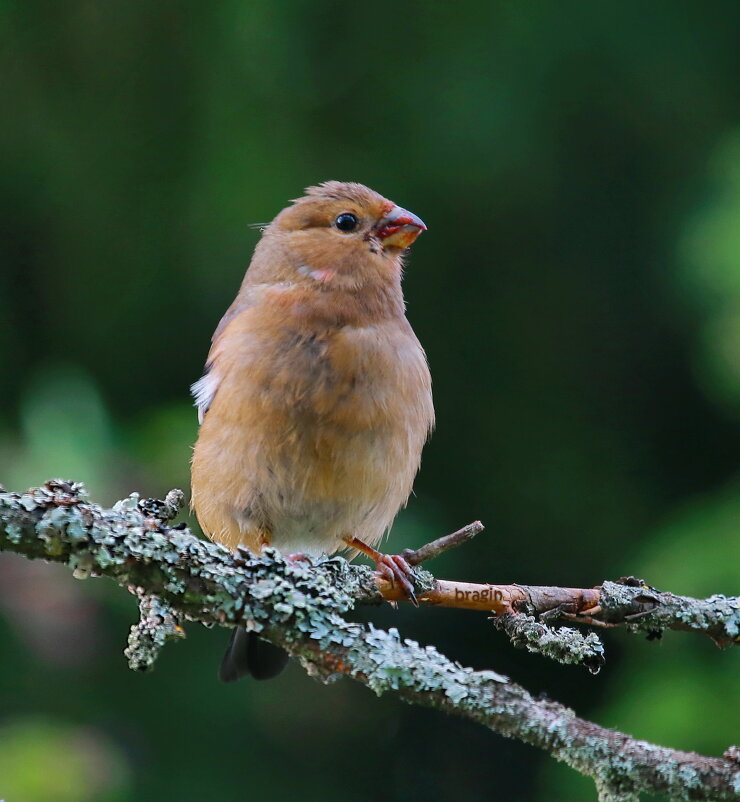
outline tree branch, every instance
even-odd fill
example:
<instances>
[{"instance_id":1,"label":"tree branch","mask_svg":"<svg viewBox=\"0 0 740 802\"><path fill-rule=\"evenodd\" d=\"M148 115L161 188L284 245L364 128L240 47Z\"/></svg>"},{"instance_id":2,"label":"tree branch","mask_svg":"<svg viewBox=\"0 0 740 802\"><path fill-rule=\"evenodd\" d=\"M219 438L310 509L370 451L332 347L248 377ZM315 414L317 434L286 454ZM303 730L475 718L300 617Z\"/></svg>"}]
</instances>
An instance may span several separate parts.
<instances>
[{"instance_id":1,"label":"tree branch","mask_svg":"<svg viewBox=\"0 0 740 802\"><path fill-rule=\"evenodd\" d=\"M622 625L632 632L645 632L654 637L666 629L703 633L709 636L719 645L740 645L740 598L718 594L702 600L659 591L633 576L614 582L608 581L592 588L574 588L547 586L480 584L438 579L426 579L431 589L417 594L418 604L495 612L498 616L522 613L542 616L549 622L559 619L605 627ZM404 593L379 576L377 582L381 595L388 601L405 601Z\"/></svg>"},{"instance_id":2,"label":"tree branch","mask_svg":"<svg viewBox=\"0 0 740 802\"><path fill-rule=\"evenodd\" d=\"M379 694L390 691L406 701L443 710L478 722L500 734L537 746L595 780L601 802L636 802L639 792L663 793L673 800L736 800L740 795L740 764L732 746L721 759L651 745L580 719L559 703L533 698L523 687L492 671L473 671L447 659L432 647L401 639L395 629L388 632L346 621L343 616L358 601L377 601L384 596L371 568L350 565L342 558L325 559L313 565L287 562L271 548L256 556L245 552L232 553L219 546L196 538L186 528L169 526L178 497L170 494L165 502L139 501L136 494L106 510L87 501L80 485L55 480L24 494L0 493L0 549L69 565L78 577L105 575L141 597L142 621L133 629L127 653L134 668L150 668L159 647L170 637L180 637L182 620L225 625L242 624L287 649L315 677L325 682L345 674ZM605 619L625 617L624 608L648 604L629 625L636 626L663 605L662 597L634 598L648 591L624 585L614 591L617 613L601 599L601 610L593 611ZM730 599L730 614L725 616L724 597L711 597L701 623L685 620L685 599L677 604L677 613L687 628L725 632L737 608ZM655 620L661 627L670 625L668 617ZM613 592L604 584L605 599Z\"/></svg>"}]
</instances>

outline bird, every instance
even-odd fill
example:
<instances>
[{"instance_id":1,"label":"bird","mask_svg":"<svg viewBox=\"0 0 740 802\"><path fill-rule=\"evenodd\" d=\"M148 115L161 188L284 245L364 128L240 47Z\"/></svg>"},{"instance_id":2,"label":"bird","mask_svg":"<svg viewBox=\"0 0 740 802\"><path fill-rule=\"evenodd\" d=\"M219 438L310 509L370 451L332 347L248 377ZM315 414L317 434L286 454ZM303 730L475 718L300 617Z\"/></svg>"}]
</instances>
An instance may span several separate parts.
<instances>
[{"instance_id":1,"label":"bird","mask_svg":"<svg viewBox=\"0 0 740 802\"><path fill-rule=\"evenodd\" d=\"M375 549L410 496L424 446L435 424L431 377L425 353L406 316L401 282L406 250L426 228L420 218L360 183L328 181L306 189L304 195L290 202L263 230L237 295L215 330L202 379L191 385L200 424L191 464L191 505L206 536L230 549L242 548L257 553L268 545L296 559L329 555L344 549L360 550L375 560L379 573L400 584L414 602L411 570L400 555L383 554ZM235 628L220 670L221 680L232 681L248 673L261 680L278 674L288 659L282 650L241 627Z\"/></svg>"}]
</instances>

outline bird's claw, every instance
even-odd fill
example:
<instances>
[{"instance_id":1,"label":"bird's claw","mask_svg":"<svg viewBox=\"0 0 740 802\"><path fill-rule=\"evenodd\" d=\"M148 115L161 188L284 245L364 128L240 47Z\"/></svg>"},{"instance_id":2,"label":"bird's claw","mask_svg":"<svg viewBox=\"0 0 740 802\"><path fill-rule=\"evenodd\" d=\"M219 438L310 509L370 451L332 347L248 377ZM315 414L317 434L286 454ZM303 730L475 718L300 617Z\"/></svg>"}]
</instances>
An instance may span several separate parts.
<instances>
[{"instance_id":1,"label":"bird's claw","mask_svg":"<svg viewBox=\"0 0 740 802\"><path fill-rule=\"evenodd\" d=\"M394 586L398 583L407 599L415 606L419 606L415 591L415 584L416 578L413 569L405 557L398 555L392 555L381 553L358 538L352 536L348 536L343 539L349 547L356 549L376 563L376 572Z\"/></svg>"},{"instance_id":2,"label":"bird's claw","mask_svg":"<svg viewBox=\"0 0 740 802\"><path fill-rule=\"evenodd\" d=\"M400 555L379 554L376 558L376 571L394 586L397 582L407 598L414 606L418 607L418 601L416 597L414 584L415 576L412 568L404 557Z\"/></svg>"}]
</instances>

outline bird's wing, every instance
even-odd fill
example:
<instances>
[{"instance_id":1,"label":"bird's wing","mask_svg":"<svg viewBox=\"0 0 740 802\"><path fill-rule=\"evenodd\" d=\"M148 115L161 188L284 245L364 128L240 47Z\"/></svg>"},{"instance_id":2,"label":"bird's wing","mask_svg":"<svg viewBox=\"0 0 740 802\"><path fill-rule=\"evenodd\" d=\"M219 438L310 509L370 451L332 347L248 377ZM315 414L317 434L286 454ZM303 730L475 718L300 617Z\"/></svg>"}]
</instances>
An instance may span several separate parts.
<instances>
[{"instance_id":1,"label":"bird's wing","mask_svg":"<svg viewBox=\"0 0 740 802\"><path fill-rule=\"evenodd\" d=\"M213 401L220 382L220 378L214 368L219 349L219 343L223 334L231 322L242 312L251 306L249 299L240 294L234 301L221 319L212 336L212 341L202 377L190 386L190 390L198 412L198 420L201 425L205 416Z\"/></svg>"}]
</instances>

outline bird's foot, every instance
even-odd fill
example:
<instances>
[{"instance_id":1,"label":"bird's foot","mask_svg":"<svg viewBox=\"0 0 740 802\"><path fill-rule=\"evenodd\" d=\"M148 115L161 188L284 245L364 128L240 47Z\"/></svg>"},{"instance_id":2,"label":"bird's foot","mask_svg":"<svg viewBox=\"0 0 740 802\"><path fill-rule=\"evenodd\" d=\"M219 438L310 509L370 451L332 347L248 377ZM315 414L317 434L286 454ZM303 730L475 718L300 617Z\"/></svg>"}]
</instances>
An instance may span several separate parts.
<instances>
[{"instance_id":1,"label":"bird's foot","mask_svg":"<svg viewBox=\"0 0 740 802\"><path fill-rule=\"evenodd\" d=\"M404 557L400 555L392 555L380 553L376 562L376 571L393 585L397 582L410 602L418 607L418 602L416 597L414 584L415 576L412 568Z\"/></svg>"},{"instance_id":2,"label":"bird's foot","mask_svg":"<svg viewBox=\"0 0 740 802\"><path fill-rule=\"evenodd\" d=\"M287 561L291 563L305 562L310 563L311 559L309 556L302 553L288 553L283 555L283 558Z\"/></svg>"},{"instance_id":3,"label":"bird's foot","mask_svg":"<svg viewBox=\"0 0 740 802\"><path fill-rule=\"evenodd\" d=\"M398 584L408 600L418 607L414 583L416 579L414 572L411 566L403 556L386 554L382 553L355 537L349 537L345 539L347 545L359 551L375 562L377 573L388 581L394 586Z\"/></svg>"}]
</instances>

